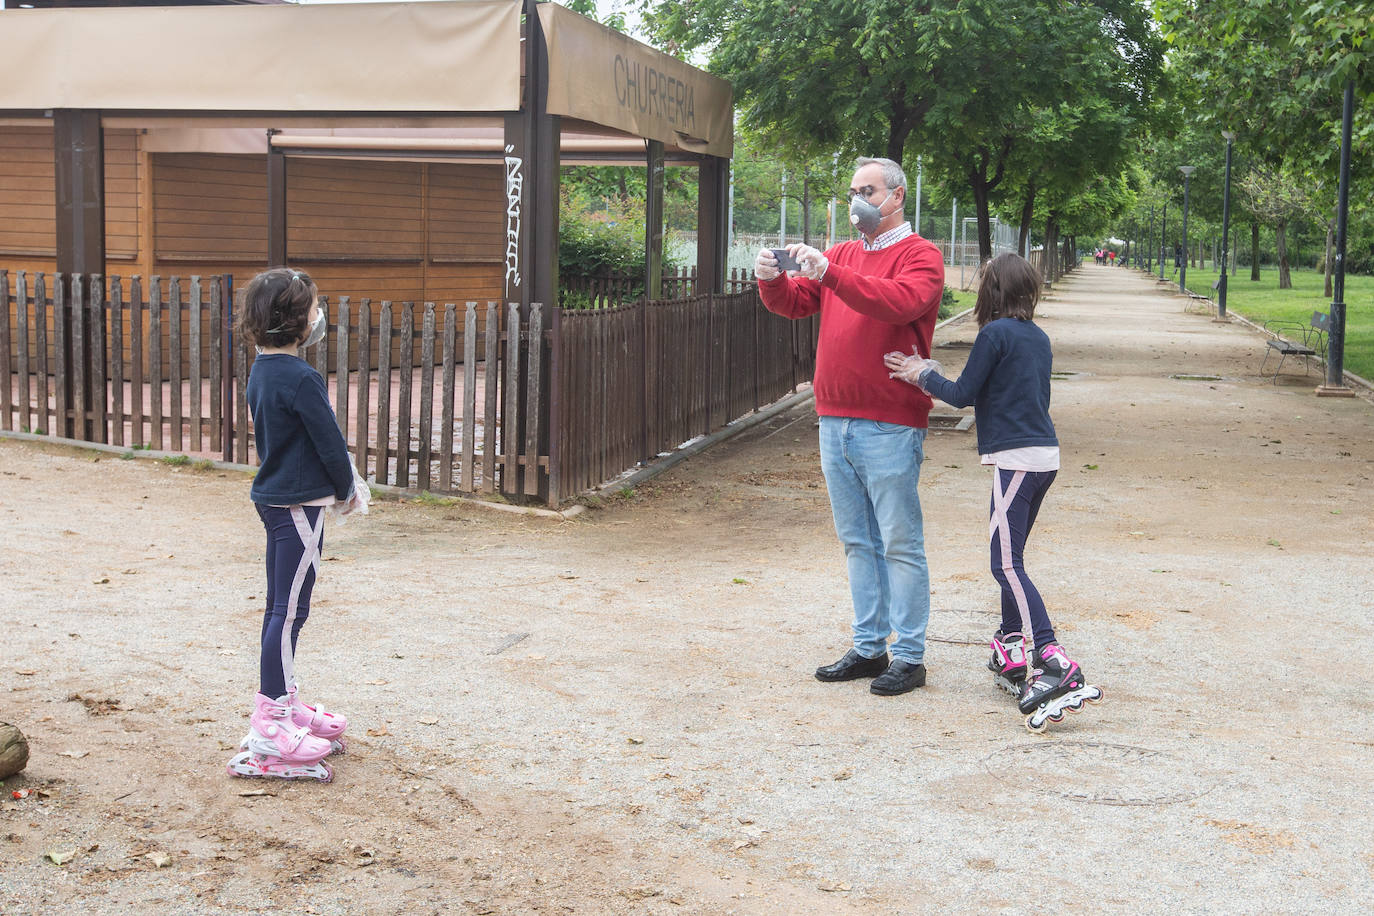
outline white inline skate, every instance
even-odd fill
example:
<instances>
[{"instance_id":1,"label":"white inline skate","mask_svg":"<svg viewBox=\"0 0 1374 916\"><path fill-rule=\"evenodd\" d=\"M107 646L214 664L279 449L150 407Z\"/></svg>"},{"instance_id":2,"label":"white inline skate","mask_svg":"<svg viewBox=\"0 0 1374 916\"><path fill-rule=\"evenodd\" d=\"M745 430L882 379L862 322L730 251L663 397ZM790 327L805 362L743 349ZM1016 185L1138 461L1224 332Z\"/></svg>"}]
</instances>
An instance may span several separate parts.
<instances>
[{"instance_id":1,"label":"white inline skate","mask_svg":"<svg viewBox=\"0 0 1374 916\"><path fill-rule=\"evenodd\" d=\"M1004 634L1000 629L994 635L991 642L992 655L987 664L988 669L993 673L996 685L1014 697L1020 697L1025 680L1027 670L1025 644L1022 634L1018 632Z\"/></svg>"},{"instance_id":2,"label":"white inline skate","mask_svg":"<svg viewBox=\"0 0 1374 916\"><path fill-rule=\"evenodd\" d=\"M311 778L330 783L333 776L331 769L322 762L332 749L329 741L310 734L309 730L293 721L294 713L287 696L274 700L258 693L250 720L250 731L242 743L243 749L228 762L226 769L231 776L252 777L270 777L288 779Z\"/></svg>"},{"instance_id":3,"label":"white inline skate","mask_svg":"<svg viewBox=\"0 0 1374 916\"><path fill-rule=\"evenodd\" d=\"M1033 732L1042 732L1050 722L1059 723L1068 712L1078 712L1087 704L1097 704L1105 694L1099 687L1087 684L1080 667L1056 644L1051 644L1035 650L1035 668L1026 681L1019 699L1019 709L1026 717L1025 726Z\"/></svg>"}]
</instances>

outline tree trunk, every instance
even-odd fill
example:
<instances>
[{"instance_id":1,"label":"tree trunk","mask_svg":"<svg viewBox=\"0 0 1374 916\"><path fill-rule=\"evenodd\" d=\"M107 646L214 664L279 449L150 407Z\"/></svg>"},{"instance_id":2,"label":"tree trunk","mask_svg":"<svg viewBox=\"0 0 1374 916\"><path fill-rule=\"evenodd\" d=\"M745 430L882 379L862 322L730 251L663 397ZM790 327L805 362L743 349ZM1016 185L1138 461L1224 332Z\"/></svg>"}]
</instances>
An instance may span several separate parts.
<instances>
[{"instance_id":1,"label":"tree trunk","mask_svg":"<svg viewBox=\"0 0 1374 916\"><path fill-rule=\"evenodd\" d=\"M1028 187L1025 200L1021 212L1018 241L1018 252L1026 256L1029 256L1029 241L1036 191L1035 184L1032 180Z\"/></svg>"},{"instance_id":2,"label":"tree trunk","mask_svg":"<svg viewBox=\"0 0 1374 916\"><path fill-rule=\"evenodd\" d=\"M1286 237L1287 219L1280 219L1276 226L1276 249L1279 271L1279 289L1292 289L1292 284L1288 256Z\"/></svg>"},{"instance_id":3,"label":"tree trunk","mask_svg":"<svg viewBox=\"0 0 1374 916\"><path fill-rule=\"evenodd\" d=\"M1324 267L1325 280L1324 285L1324 297L1330 299L1333 295L1332 265L1333 247L1333 222L1329 218L1326 222L1326 237Z\"/></svg>"},{"instance_id":4,"label":"tree trunk","mask_svg":"<svg viewBox=\"0 0 1374 916\"><path fill-rule=\"evenodd\" d=\"M802 202L802 215L803 225L802 229L803 243L809 246L811 242L810 230L811 226L811 198L809 186L809 173L803 173Z\"/></svg>"},{"instance_id":5,"label":"tree trunk","mask_svg":"<svg viewBox=\"0 0 1374 916\"><path fill-rule=\"evenodd\" d=\"M1044 267L1042 281L1051 283L1058 279L1059 273L1059 240L1057 219L1051 214L1046 217L1045 235L1043 246L1044 256L1042 263Z\"/></svg>"},{"instance_id":6,"label":"tree trunk","mask_svg":"<svg viewBox=\"0 0 1374 916\"><path fill-rule=\"evenodd\" d=\"M1251 280L1256 282L1260 280L1259 252L1259 238L1260 232L1258 222L1256 221L1251 224L1252 255L1251 272Z\"/></svg>"},{"instance_id":7,"label":"tree trunk","mask_svg":"<svg viewBox=\"0 0 1374 916\"><path fill-rule=\"evenodd\" d=\"M989 260L992 255L992 248L990 226L990 185L977 171L971 170L969 176L971 189L974 196L977 221L977 229L979 253L979 265Z\"/></svg>"}]
</instances>

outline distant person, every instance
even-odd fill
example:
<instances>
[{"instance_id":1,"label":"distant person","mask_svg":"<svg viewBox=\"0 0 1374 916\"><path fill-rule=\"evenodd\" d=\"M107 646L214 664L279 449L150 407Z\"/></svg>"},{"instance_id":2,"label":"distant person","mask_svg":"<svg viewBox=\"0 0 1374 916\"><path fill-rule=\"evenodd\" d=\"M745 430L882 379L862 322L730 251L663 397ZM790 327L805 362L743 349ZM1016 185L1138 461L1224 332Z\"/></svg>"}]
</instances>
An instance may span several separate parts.
<instances>
[{"instance_id":1,"label":"distant person","mask_svg":"<svg viewBox=\"0 0 1374 916\"><path fill-rule=\"evenodd\" d=\"M837 534L845 548L853 609L852 646L837 662L816 669L815 678L826 682L870 678L872 694L899 695L926 684L924 654L930 595L918 485L931 401L924 391L893 385L882 365L882 354L894 349L929 354L944 283L944 262L939 248L916 234L904 217L907 182L901 166L892 160L861 158L848 191L850 219L863 238L834 245L824 253L802 243L786 246L801 269L783 273L770 249L760 250L755 265L761 299L768 310L793 319L821 313L814 386L821 459Z\"/></svg>"},{"instance_id":2,"label":"distant person","mask_svg":"<svg viewBox=\"0 0 1374 916\"><path fill-rule=\"evenodd\" d=\"M1001 591L1001 626L992 637L990 665L999 686L1016 696L1028 728L1034 731L1102 697L1101 689L1087 684L1081 668L1058 643L1042 597L1023 569L1023 550L1042 503L1061 466L1058 440L1049 413L1052 355L1049 337L1032 321L1042 283L1038 271L1017 254L1001 254L984 267L974 310L979 330L962 373L954 382L945 379L937 362L895 350L883 359L893 378L913 384L957 408L975 404L978 449L983 464L993 466L990 529L991 571Z\"/></svg>"},{"instance_id":3,"label":"distant person","mask_svg":"<svg viewBox=\"0 0 1374 916\"><path fill-rule=\"evenodd\" d=\"M250 717L250 730L226 768L234 776L332 779L332 771L322 760L333 750L341 750L346 717L306 703L298 694L293 665L298 636L308 616L311 595L320 564L326 508L334 505L341 516L367 509L369 492L354 470L321 375L297 354L299 348L320 342L327 326L317 302L318 291L308 274L280 267L259 274L244 287L238 307L238 331L259 348L244 392L252 416L259 467L249 493L266 532L266 603L259 643L259 685Z\"/></svg>"},{"instance_id":4,"label":"distant person","mask_svg":"<svg viewBox=\"0 0 1374 916\"><path fill-rule=\"evenodd\" d=\"M1115 266L1117 256L1117 252L1114 250L1108 250L1108 254L1107 252L1109 266Z\"/></svg>"}]
</instances>

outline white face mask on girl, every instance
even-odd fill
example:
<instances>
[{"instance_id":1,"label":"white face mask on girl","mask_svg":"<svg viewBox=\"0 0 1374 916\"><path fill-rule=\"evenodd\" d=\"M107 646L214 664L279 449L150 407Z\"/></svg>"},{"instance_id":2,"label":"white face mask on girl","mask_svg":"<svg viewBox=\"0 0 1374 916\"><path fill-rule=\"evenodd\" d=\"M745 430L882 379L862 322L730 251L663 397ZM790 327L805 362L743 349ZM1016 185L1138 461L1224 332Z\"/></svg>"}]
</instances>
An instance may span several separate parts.
<instances>
[{"instance_id":1,"label":"white face mask on girl","mask_svg":"<svg viewBox=\"0 0 1374 916\"><path fill-rule=\"evenodd\" d=\"M304 347L312 346L320 342L325 336L327 329L327 325L325 313L322 309L318 310L316 319L311 326L310 330L305 340L300 346Z\"/></svg>"}]
</instances>

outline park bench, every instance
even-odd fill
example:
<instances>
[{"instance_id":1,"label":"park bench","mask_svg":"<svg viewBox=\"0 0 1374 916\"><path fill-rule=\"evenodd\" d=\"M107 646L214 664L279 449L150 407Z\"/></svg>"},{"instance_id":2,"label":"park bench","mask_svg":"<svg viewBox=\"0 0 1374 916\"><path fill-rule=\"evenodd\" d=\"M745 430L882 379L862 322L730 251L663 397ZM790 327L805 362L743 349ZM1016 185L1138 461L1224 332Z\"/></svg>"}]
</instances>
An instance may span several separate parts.
<instances>
[{"instance_id":1,"label":"park bench","mask_svg":"<svg viewBox=\"0 0 1374 916\"><path fill-rule=\"evenodd\" d=\"M1324 360L1326 355L1326 342L1330 320L1328 313L1314 312L1308 323L1279 320L1264 321L1263 329L1273 336L1268 341L1265 356L1260 372L1261 377L1268 377L1276 383L1284 361L1291 356L1300 356L1304 359L1305 375L1310 369L1309 359L1314 356ZM1273 353L1279 354L1279 361L1272 376L1267 376L1264 369Z\"/></svg>"}]
</instances>

